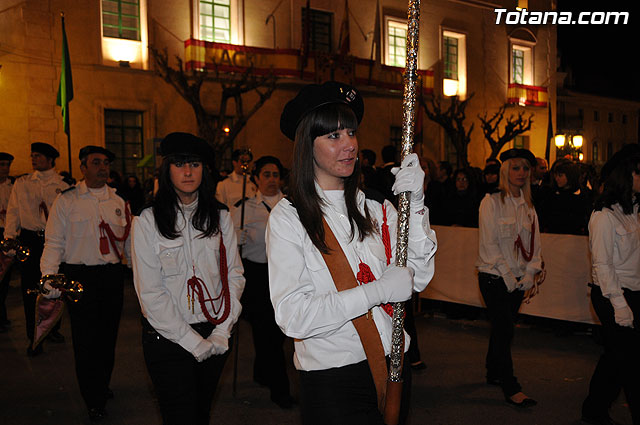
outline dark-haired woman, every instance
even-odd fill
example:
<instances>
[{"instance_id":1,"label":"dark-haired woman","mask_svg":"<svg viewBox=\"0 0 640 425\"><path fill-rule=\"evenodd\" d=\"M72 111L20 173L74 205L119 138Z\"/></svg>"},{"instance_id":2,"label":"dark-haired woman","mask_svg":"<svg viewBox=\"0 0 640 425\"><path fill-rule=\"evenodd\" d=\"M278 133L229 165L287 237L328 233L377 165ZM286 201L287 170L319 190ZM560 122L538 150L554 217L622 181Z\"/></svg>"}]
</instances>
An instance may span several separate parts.
<instances>
[{"instance_id":1,"label":"dark-haired woman","mask_svg":"<svg viewBox=\"0 0 640 425\"><path fill-rule=\"evenodd\" d=\"M514 374L511 353L511 344L514 334L514 322L525 292L533 286L535 277L541 270L541 248L537 216L531 199L530 180L531 169L536 163L534 155L526 149L510 149L500 155L501 162L499 192L486 195L480 204L479 217L479 253L477 263L479 286L486 306L491 328L488 352L486 358L486 383L501 386L506 402L519 407L530 407L537 404L535 400L525 395Z\"/></svg>"},{"instance_id":2,"label":"dark-haired woman","mask_svg":"<svg viewBox=\"0 0 640 425\"><path fill-rule=\"evenodd\" d=\"M638 201L640 190L640 156L636 154L629 157L616 156L607 164L608 174L602 193L597 200L589 222L589 236L592 264L591 302L602 325L604 351L597 365L590 383L589 394L582 406L583 421L594 424L607 424L612 423L607 410L623 388L634 424L640 424L640 336L638 332L640 313L640 225Z\"/></svg>"},{"instance_id":3,"label":"dark-haired woman","mask_svg":"<svg viewBox=\"0 0 640 425\"><path fill-rule=\"evenodd\" d=\"M435 234L430 227L423 192L424 173L415 154L410 155L395 171L394 193L411 192L411 207L408 249L408 267L395 267L397 213L390 201L369 199L358 188L359 176L357 129L364 111L363 99L353 87L335 82L306 86L286 105L281 117L281 129L288 138L295 141L293 163L288 196L272 210L267 227L267 249L271 298L277 322L285 334L295 339L294 363L300 374L302 424L337 424L354 423L383 424L379 408L384 389L377 366L383 367L382 375L386 375L385 356L390 355L392 324L388 303L406 301L414 291L423 291L434 273L433 256L436 249ZM405 379L400 423L407 417L411 368L405 366L403 373ZM371 339L361 332L363 328L372 329ZM405 353L410 342L405 332ZM364 346L373 347L366 355Z\"/></svg>"},{"instance_id":4,"label":"dark-haired woman","mask_svg":"<svg viewBox=\"0 0 640 425\"><path fill-rule=\"evenodd\" d=\"M238 245L242 247L241 254L244 267L244 275L247 281L241 300L243 307L243 316L251 324L255 355L253 366L253 381L269 387L271 400L282 408L291 408L293 404L287 372L283 345L285 336L275 322L274 313L269 296L269 283L265 239L265 230L270 212L283 197L280 186L283 167L278 158L271 156L263 156L256 160L252 174L257 186L257 193L245 200L243 210L242 201L238 201L232 209L231 213L238 235Z\"/></svg>"},{"instance_id":5,"label":"dark-haired woman","mask_svg":"<svg viewBox=\"0 0 640 425\"><path fill-rule=\"evenodd\" d=\"M206 164L212 163L213 153L205 141L187 133L172 133L163 139L161 146L163 157L159 178L159 189L150 208L145 209L133 223L133 257L134 281L143 314L143 348L145 360L159 402L164 424L208 424L211 402L228 353L231 331L241 311L240 299L244 286L243 270L237 249L236 235L228 210L215 200L212 177Z\"/></svg>"}]
</instances>

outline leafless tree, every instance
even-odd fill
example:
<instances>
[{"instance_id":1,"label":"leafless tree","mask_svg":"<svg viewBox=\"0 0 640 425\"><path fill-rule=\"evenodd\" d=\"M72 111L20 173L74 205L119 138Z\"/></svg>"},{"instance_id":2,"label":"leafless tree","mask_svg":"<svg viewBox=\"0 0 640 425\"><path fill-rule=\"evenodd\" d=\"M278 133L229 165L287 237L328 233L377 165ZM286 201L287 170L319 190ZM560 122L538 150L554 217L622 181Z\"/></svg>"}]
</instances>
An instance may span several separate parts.
<instances>
[{"instance_id":1,"label":"leafless tree","mask_svg":"<svg viewBox=\"0 0 640 425\"><path fill-rule=\"evenodd\" d=\"M502 148L517 136L526 132L531 129L534 113L527 118L524 117L524 112L520 111L517 116L512 114L505 119L506 105L503 105L491 118L487 118L488 116L486 112L483 116L478 115L484 135L490 145L491 149L490 159L495 159ZM504 127L501 135L500 127L503 120L505 120Z\"/></svg>"},{"instance_id":2,"label":"leafless tree","mask_svg":"<svg viewBox=\"0 0 640 425\"><path fill-rule=\"evenodd\" d=\"M420 97L419 101L424 109L428 118L441 126L447 134L456 151L457 161L457 168L469 167L468 156L468 146L470 142L470 135L474 128L474 122L467 131L464 127L466 117L465 110L470 100L473 98L474 94L471 95L462 101L456 96L451 97L449 108L443 109L441 98L435 96L430 100L428 106L424 98Z\"/></svg>"},{"instance_id":3,"label":"leafless tree","mask_svg":"<svg viewBox=\"0 0 640 425\"><path fill-rule=\"evenodd\" d=\"M157 74L173 87L189 104L193 108L196 118L199 136L208 141L216 151L216 160L220 161L224 152L233 146L233 142L249 120L271 96L276 87L277 78L273 74L263 75L256 75L251 66L241 73L220 73L216 67L212 73L206 70L198 71L185 71L181 57L177 56L177 68L173 68L169 63L168 55L166 49L161 51L153 47L149 47L155 62ZM204 107L201 97L201 89L205 83L219 83L222 89L218 111L209 111ZM258 96L256 101L246 112L244 107L243 96L254 91ZM235 113L229 117L227 110L230 98L234 101ZM224 131L225 127L229 128L228 132Z\"/></svg>"}]
</instances>

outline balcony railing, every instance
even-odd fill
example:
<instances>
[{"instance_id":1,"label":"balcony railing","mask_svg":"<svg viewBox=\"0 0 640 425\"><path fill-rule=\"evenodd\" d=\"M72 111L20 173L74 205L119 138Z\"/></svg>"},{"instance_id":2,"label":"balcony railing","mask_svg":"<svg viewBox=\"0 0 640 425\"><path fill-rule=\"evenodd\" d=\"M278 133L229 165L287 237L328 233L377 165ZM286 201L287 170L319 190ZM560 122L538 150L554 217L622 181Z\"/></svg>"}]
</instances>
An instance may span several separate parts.
<instances>
[{"instance_id":1,"label":"balcony railing","mask_svg":"<svg viewBox=\"0 0 640 425\"><path fill-rule=\"evenodd\" d=\"M302 56L299 49L274 49L251 47L190 39L185 41L185 66L187 70L212 70L216 69L220 72L245 72L250 66L255 74L262 75L272 73L277 76L314 81L323 81L331 79L346 81L358 86L366 85L378 87L389 90L403 91L403 68L381 65L371 60L354 57L311 52L307 57ZM433 70L419 70L418 73L423 94L432 94L434 85Z\"/></svg>"},{"instance_id":2,"label":"balcony railing","mask_svg":"<svg viewBox=\"0 0 640 425\"><path fill-rule=\"evenodd\" d=\"M548 103L548 95L546 87L533 86L514 83L510 83L508 86L507 99L507 103L523 106L527 106L546 107Z\"/></svg>"}]
</instances>

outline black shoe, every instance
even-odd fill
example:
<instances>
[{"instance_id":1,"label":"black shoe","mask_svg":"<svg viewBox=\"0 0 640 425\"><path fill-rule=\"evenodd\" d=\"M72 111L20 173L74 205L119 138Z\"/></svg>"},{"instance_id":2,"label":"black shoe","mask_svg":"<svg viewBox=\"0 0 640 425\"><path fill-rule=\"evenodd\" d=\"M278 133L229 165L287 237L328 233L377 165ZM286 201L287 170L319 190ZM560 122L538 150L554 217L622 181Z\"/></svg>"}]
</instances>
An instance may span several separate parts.
<instances>
[{"instance_id":1,"label":"black shoe","mask_svg":"<svg viewBox=\"0 0 640 425\"><path fill-rule=\"evenodd\" d=\"M52 343L64 343L65 341L65 337L58 331L53 331L47 336L46 340Z\"/></svg>"},{"instance_id":2,"label":"black shoe","mask_svg":"<svg viewBox=\"0 0 640 425\"><path fill-rule=\"evenodd\" d=\"M427 369L427 365L422 361L420 359L420 361L413 363L410 365L412 370L416 372L419 372Z\"/></svg>"},{"instance_id":3,"label":"black shoe","mask_svg":"<svg viewBox=\"0 0 640 425\"><path fill-rule=\"evenodd\" d=\"M521 408L528 408L537 405L537 401L531 398L527 397L520 402L519 403L514 401L509 397L505 396L505 400L508 404Z\"/></svg>"},{"instance_id":4,"label":"black shoe","mask_svg":"<svg viewBox=\"0 0 640 425\"><path fill-rule=\"evenodd\" d=\"M602 416L591 416L583 414L581 418L582 421L589 424L596 425L619 425L619 424L611 419L608 415L609 414Z\"/></svg>"},{"instance_id":5,"label":"black shoe","mask_svg":"<svg viewBox=\"0 0 640 425\"><path fill-rule=\"evenodd\" d=\"M97 422L101 421L106 418L107 414L106 410L103 408L90 408L88 412L89 416L89 419L93 422Z\"/></svg>"},{"instance_id":6,"label":"black shoe","mask_svg":"<svg viewBox=\"0 0 640 425\"><path fill-rule=\"evenodd\" d=\"M288 394L284 395L279 395L271 394L271 400L281 408L284 409L291 409L295 403L294 399Z\"/></svg>"},{"instance_id":7,"label":"black shoe","mask_svg":"<svg viewBox=\"0 0 640 425\"><path fill-rule=\"evenodd\" d=\"M30 343L26 351L28 357L34 357L38 355L43 353L43 349L42 344L39 344L34 350L32 347L32 343Z\"/></svg>"}]
</instances>

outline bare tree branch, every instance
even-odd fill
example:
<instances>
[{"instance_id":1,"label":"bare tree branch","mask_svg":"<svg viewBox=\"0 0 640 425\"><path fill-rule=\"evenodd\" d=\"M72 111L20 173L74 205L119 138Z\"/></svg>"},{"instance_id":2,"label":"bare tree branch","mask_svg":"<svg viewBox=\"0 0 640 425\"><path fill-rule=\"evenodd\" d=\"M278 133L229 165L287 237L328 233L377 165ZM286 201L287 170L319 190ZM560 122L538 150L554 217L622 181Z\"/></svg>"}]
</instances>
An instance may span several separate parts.
<instances>
[{"instance_id":1,"label":"bare tree branch","mask_svg":"<svg viewBox=\"0 0 640 425\"><path fill-rule=\"evenodd\" d=\"M507 106L504 105L489 119L486 112L483 116L478 115L484 135L491 148L491 153L489 158L496 158L501 149L508 143L516 137L530 130L533 122L533 113L527 118L524 117L524 112L520 111L517 115L511 115L505 119L505 114ZM503 129L501 135L500 127L503 120L505 120Z\"/></svg>"}]
</instances>

